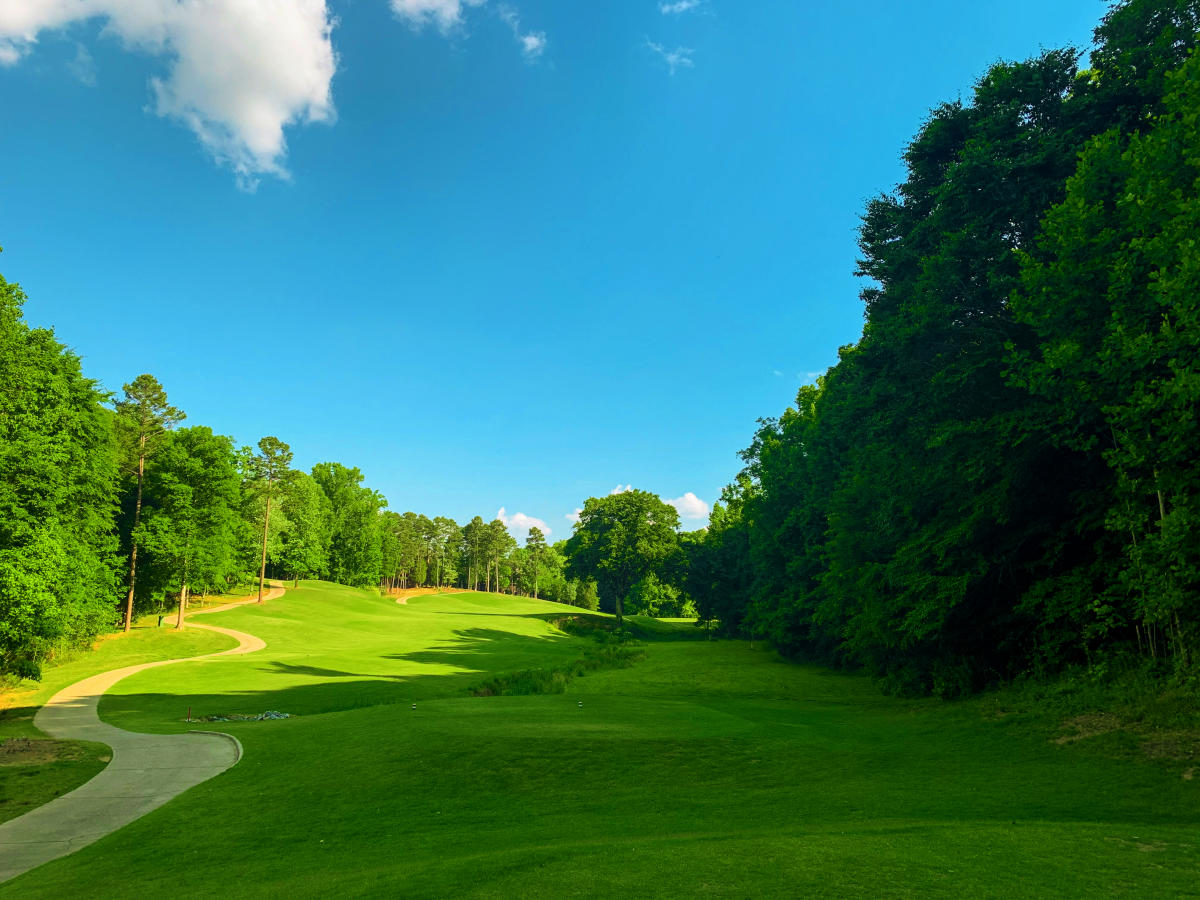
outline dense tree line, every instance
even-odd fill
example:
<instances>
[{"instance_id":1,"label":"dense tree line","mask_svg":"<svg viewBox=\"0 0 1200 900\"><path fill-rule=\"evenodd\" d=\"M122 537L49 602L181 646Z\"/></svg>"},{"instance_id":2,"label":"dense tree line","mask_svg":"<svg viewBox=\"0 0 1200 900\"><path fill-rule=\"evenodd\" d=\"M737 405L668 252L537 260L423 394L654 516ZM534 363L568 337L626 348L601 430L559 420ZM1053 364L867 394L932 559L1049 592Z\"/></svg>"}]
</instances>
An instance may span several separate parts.
<instances>
[{"instance_id":1,"label":"dense tree line","mask_svg":"<svg viewBox=\"0 0 1200 900\"><path fill-rule=\"evenodd\" d=\"M119 579L116 573L118 545L112 524L116 514L118 473L110 416L101 405L103 394L94 382L82 376L78 357L59 344L49 330L28 328L21 315L25 297L18 286L0 277L0 672L36 678L41 660L59 644L84 642L114 621Z\"/></svg>"},{"instance_id":2,"label":"dense tree line","mask_svg":"<svg viewBox=\"0 0 1200 900\"><path fill-rule=\"evenodd\" d=\"M263 437L255 448L244 447L204 426L183 426L186 414L170 405L165 388L150 374L138 375L115 399L82 374L78 357L55 340L52 331L31 328L22 320L23 292L0 276L0 676L38 677L42 663L64 648L83 646L114 626L129 629L137 614L177 609L179 624L191 596L225 591L257 582L260 594L265 577L322 578L354 586L452 586L527 594L592 609L598 605L595 582L567 574L562 542L551 547L536 527L520 547L501 521L475 518L462 528L450 518L391 512L383 496L365 485L361 470L335 462L319 463L308 473L291 469L291 447L274 436Z\"/></svg>"},{"instance_id":3,"label":"dense tree line","mask_svg":"<svg viewBox=\"0 0 1200 900\"><path fill-rule=\"evenodd\" d=\"M970 100L936 107L906 151L907 179L893 193L868 203L861 230L864 335L778 419L764 420L744 455L745 470L714 509L711 528L692 548L689 584L701 613L729 633L760 632L791 655L866 668L895 690L956 695L1012 676L1132 653L1193 669L1200 631L1200 250L1200 60L1195 53L1200 4L1178 0L1130 0L1113 7L1097 29L1089 67L1075 50L1050 50L1026 62L996 64L977 82Z\"/></svg>"}]
</instances>

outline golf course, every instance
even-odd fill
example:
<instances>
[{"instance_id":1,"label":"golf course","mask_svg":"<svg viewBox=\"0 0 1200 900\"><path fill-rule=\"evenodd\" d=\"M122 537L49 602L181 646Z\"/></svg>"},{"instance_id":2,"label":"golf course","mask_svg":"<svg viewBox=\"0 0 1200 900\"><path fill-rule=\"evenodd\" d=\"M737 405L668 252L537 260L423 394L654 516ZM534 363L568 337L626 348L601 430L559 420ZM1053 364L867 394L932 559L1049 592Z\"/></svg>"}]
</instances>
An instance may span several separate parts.
<instances>
[{"instance_id":1,"label":"golf course","mask_svg":"<svg viewBox=\"0 0 1200 900\"><path fill-rule=\"evenodd\" d=\"M112 835L0 885L0 897L237 896L803 896L974 896L1189 895L1200 882L1200 782L1151 761L1115 758L1084 740L1055 742L1038 723L980 700L961 703L886 698L865 678L785 662L760 644L709 640L691 623L631 619L637 641L617 644L586 624L608 618L542 600L467 592L410 597L403 605L374 591L309 581L282 597L205 616L204 622L255 635L267 644L258 652L152 668L120 680L99 703L103 721L134 732L223 731L245 748L240 762ZM41 689L0 720L3 737L34 737L32 709L70 681L126 664L228 650L236 641L208 630L142 627L46 674ZM103 769L103 748L84 748L78 759L35 768L27 779L5 766L2 784L28 798L38 778L58 778L43 801ZM185 720L265 713L286 712L290 719L189 723Z\"/></svg>"}]
</instances>

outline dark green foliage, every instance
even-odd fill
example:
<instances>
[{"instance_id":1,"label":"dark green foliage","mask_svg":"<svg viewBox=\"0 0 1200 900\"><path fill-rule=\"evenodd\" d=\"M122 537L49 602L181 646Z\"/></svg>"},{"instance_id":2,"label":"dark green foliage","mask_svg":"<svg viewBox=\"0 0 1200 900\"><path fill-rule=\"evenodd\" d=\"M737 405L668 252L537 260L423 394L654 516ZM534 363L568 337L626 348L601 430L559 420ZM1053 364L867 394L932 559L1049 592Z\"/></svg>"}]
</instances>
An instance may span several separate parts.
<instances>
[{"instance_id":1,"label":"dark green foliage","mask_svg":"<svg viewBox=\"0 0 1200 900\"><path fill-rule=\"evenodd\" d=\"M1143 652L1161 654L1168 642L1181 665L1192 659L1198 590L1197 477L1196 217L1195 94L1190 66L1172 77L1195 43L1200 4L1149 0L1119 4L1102 21L1089 70L1079 73L1074 50L1048 51L1030 61L994 65L968 99L936 108L906 152L907 178L895 193L869 202L860 231L866 322L862 339L779 419L765 421L744 456L748 467L715 511L709 533L688 542L689 586L703 617L726 632L766 633L785 653L864 667L892 690L953 696L1030 671L1058 668L1139 643Z\"/></svg>"},{"instance_id":2,"label":"dark green foliage","mask_svg":"<svg viewBox=\"0 0 1200 900\"><path fill-rule=\"evenodd\" d=\"M630 490L600 498L588 498L580 514L573 536L567 541L568 575L575 578L594 579L598 586L601 608L616 613L619 623L623 614L623 603L639 583L651 575L659 576L679 555L677 511L650 492Z\"/></svg>"},{"instance_id":3,"label":"dark green foliage","mask_svg":"<svg viewBox=\"0 0 1200 900\"><path fill-rule=\"evenodd\" d=\"M145 491L146 504L138 542L146 550L145 583L160 597L166 593L221 591L231 585L243 568L239 553L247 526L241 515L241 480L237 470L232 441L203 426L180 429L166 436L159 451L147 467Z\"/></svg>"},{"instance_id":4,"label":"dark green foliage","mask_svg":"<svg viewBox=\"0 0 1200 900\"><path fill-rule=\"evenodd\" d=\"M1154 657L1168 652L1185 668L1195 654L1200 596L1200 475L1195 464L1200 443L1200 103L1200 57L1195 56L1168 78L1164 112L1142 133L1127 137L1113 130L1091 142L1068 186L1066 199L1049 213L1039 251L1027 256L1022 289L1013 301L1017 314L1039 337L1033 350L1014 353L1013 379L1053 410L1058 441L1089 460L1103 490L1089 500L1104 520L1120 553L1097 581L1093 596L1077 596L1069 612L1093 644L1133 636Z\"/></svg>"},{"instance_id":5,"label":"dark green foliage","mask_svg":"<svg viewBox=\"0 0 1200 900\"><path fill-rule=\"evenodd\" d=\"M332 507L328 498L314 479L306 473L293 470L285 482L281 517L283 521L276 551L269 556L284 572L297 578L313 578L327 570L329 563Z\"/></svg>"},{"instance_id":6,"label":"dark green foliage","mask_svg":"<svg viewBox=\"0 0 1200 900\"><path fill-rule=\"evenodd\" d=\"M313 466L312 476L328 498L331 509L331 541L329 557L329 575L332 581L355 586L376 585L381 581L383 563L379 511L387 504L381 494L362 485L363 476L359 469L347 467L334 461Z\"/></svg>"},{"instance_id":7,"label":"dark green foliage","mask_svg":"<svg viewBox=\"0 0 1200 900\"><path fill-rule=\"evenodd\" d=\"M112 531L116 510L116 462L110 428L111 415L99 405L104 398L94 382L82 377L78 357L57 342L51 331L29 328L20 314L25 298L19 287L0 278L0 675L38 676L42 662L59 647L84 645L114 623L116 544Z\"/></svg>"}]
</instances>

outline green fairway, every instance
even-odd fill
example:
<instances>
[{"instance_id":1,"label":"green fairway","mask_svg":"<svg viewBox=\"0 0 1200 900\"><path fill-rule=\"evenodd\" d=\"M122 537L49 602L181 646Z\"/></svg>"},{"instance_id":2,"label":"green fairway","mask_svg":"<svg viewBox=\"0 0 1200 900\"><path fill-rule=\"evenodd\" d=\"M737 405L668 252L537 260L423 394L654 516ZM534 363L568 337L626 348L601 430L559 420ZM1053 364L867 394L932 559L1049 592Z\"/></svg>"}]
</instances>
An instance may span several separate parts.
<instances>
[{"instance_id":1,"label":"green fairway","mask_svg":"<svg viewBox=\"0 0 1200 900\"><path fill-rule=\"evenodd\" d=\"M1073 896L1115 893L1158 897L1195 894L1200 876L1200 782L1158 765L1105 758L1079 743L1060 745L1011 718L986 719L979 705L885 699L864 679L793 665L741 642L652 640L634 666L590 672L569 682L563 694L478 697L470 689L495 675L533 668L565 668L598 646L592 639L565 635L546 620L579 610L500 595L450 594L411 599L405 607L366 591L314 583L269 602L203 618L266 639L261 653L153 669L123 680L100 705L103 718L126 729L163 732L188 730L184 717L279 710L294 719L209 725L237 736L246 750L240 764L117 833L2 886L0 897L243 896L561 897L566 896Z\"/></svg>"}]
</instances>

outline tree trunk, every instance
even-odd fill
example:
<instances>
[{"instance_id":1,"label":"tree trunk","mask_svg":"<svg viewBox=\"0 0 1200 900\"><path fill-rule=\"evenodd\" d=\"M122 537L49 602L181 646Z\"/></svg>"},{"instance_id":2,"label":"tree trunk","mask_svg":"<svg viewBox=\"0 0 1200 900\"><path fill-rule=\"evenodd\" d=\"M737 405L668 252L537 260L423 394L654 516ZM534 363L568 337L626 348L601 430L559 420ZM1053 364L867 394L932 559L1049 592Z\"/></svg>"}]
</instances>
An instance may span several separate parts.
<instances>
[{"instance_id":1,"label":"tree trunk","mask_svg":"<svg viewBox=\"0 0 1200 900\"><path fill-rule=\"evenodd\" d=\"M623 627L623 614L622 599L618 593L615 604L617 623L618 630Z\"/></svg>"},{"instance_id":2,"label":"tree trunk","mask_svg":"<svg viewBox=\"0 0 1200 900\"><path fill-rule=\"evenodd\" d=\"M127 634L131 629L132 615L136 580L137 548L136 536L132 540L132 547L130 567L130 583L125 611L124 630ZM135 532L140 522L140 511L142 503L145 451L145 434L140 435L137 493L136 497L134 526Z\"/></svg>"},{"instance_id":3,"label":"tree trunk","mask_svg":"<svg viewBox=\"0 0 1200 900\"><path fill-rule=\"evenodd\" d=\"M271 500L271 483L268 479L268 485L266 501L266 508L264 520L264 527L262 545L262 551L260 573L260 579L258 591L258 604L264 603L263 597L264 591L265 569Z\"/></svg>"},{"instance_id":4,"label":"tree trunk","mask_svg":"<svg viewBox=\"0 0 1200 900\"><path fill-rule=\"evenodd\" d=\"M183 629L184 612L186 605L188 590L186 581L181 587L179 602L176 630Z\"/></svg>"}]
</instances>

